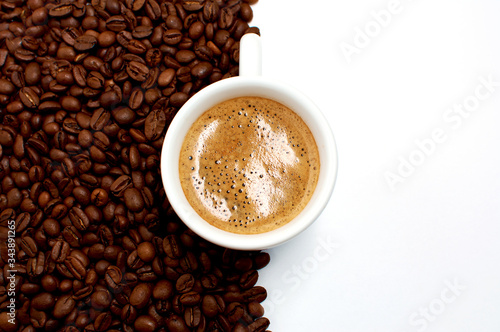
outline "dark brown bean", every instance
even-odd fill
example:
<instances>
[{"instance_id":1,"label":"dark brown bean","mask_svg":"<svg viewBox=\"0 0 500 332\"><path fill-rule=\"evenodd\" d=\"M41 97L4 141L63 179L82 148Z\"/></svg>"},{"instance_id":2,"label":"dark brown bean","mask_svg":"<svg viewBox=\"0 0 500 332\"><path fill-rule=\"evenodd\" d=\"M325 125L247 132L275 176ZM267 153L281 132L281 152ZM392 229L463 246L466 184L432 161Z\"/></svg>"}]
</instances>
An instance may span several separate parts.
<instances>
[{"instance_id":1,"label":"dark brown bean","mask_svg":"<svg viewBox=\"0 0 500 332\"><path fill-rule=\"evenodd\" d=\"M141 332L153 332L157 330L158 326L158 324L156 320L152 317L148 315L142 315L137 318L134 322L134 327L136 331Z\"/></svg>"},{"instance_id":2,"label":"dark brown bean","mask_svg":"<svg viewBox=\"0 0 500 332\"><path fill-rule=\"evenodd\" d=\"M177 29L170 29L163 33L163 41L168 45L176 45L181 42L183 36L181 31Z\"/></svg>"},{"instance_id":3,"label":"dark brown bean","mask_svg":"<svg viewBox=\"0 0 500 332\"><path fill-rule=\"evenodd\" d=\"M113 119L119 124L122 125L130 124L135 121L136 117L136 113L130 108L128 107L116 107L112 112Z\"/></svg>"},{"instance_id":4,"label":"dark brown bean","mask_svg":"<svg viewBox=\"0 0 500 332\"><path fill-rule=\"evenodd\" d=\"M191 74L199 79L203 79L207 77L212 73L213 69L213 67L211 63L207 61L203 61L195 65L191 70Z\"/></svg>"},{"instance_id":5,"label":"dark brown bean","mask_svg":"<svg viewBox=\"0 0 500 332\"><path fill-rule=\"evenodd\" d=\"M249 332L262 332L266 331L270 324L270 320L264 317L260 317L262 318L259 318L248 326L248 328Z\"/></svg>"},{"instance_id":6,"label":"dark brown bean","mask_svg":"<svg viewBox=\"0 0 500 332\"><path fill-rule=\"evenodd\" d=\"M39 0L3 1L0 28L0 65L3 75L0 79L0 102L4 110L0 125L0 222L3 227L11 220L15 221L19 258L14 268L20 272L15 281L22 298L18 310L19 325L27 330L148 331L186 331L193 330L264 331L269 326L260 303L267 296L264 288L257 286L258 270L269 263L269 254L227 251L204 242L182 224L174 215L160 181L160 151L166 129L179 108L194 94L209 83L238 74L239 38L247 31L258 32L258 28L247 26L253 15L250 5L257 0L181 0L174 2L151 0L106 0L47 2ZM5 277L0 268L0 285Z\"/></svg>"},{"instance_id":7,"label":"dark brown bean","mask_svg":"<svg viewBox=\"0 0 500 332\"><path fill-rule=\"evenodd\" d=\"M100 289L94 291L90 297L90 302L92 307L97 310L102 310L107 309L111 305L112 297L111 293L106 289L104 289L100 288Z\"/></svg>"},{"instance_id":8,"label":"dark brown bean","mask_svg":"<svg viewBox=\"0 0 500 332\"><path fill-rule=\"evenodd\" d=\"M141 194L137 189L133 188L129 188L124 191L123 195L125 206L126 204L127 208L134 212L138 212L142 210L144 207L144 200Z\"/></svg>"},{"instance_id":9,"label":"dark brown bean","mask_svg":"<svg viewBox=\"0 0 500 332\"><path fill-rule=\"evenodd\" d=\"M37 255L38 251L38 247L35 241L31 237L27 236L21 238L21 247L29 257L34 257Z\"/></svg>"},{"instance_id":10,"label":"dark brown bean","mask_svg":"<svg viewBox=\"0 0 500 332\"><path fill-rule=\"evenodd\" d=\"M190 11L196 11L202 9L205 0L182 0L182 5L185 10Z\"/></svg>"},{"instance_id":11,"label":"dark brown bean","mask_svg":"<svg viewBox=\"0 0 500 332\"><path fill-rule=\"evenodd\" d=\"M165 113L162 109L158 109L151 112L146 118L144 131L147 139L153 141L159 138L163 133L166 127L166 122L167 118Z\"/></svg>"},{"instance_id":12,"label":"dark brown bean","mask_svg":"<svg viewBox=\"0 0 500 332\"><path fill-rule=\"evenodd\" d=\"M69 217L72 223L78 230L82 231L86 230L89 226L90 225L90 221L88 217L85 213L84 211L77 207L72 207L69 212Z\"/></svg>"},{"instance_id":13,"label":"dark brown bean","mask_svg":"<svg viewBox=\"0 0 500 332\"><path fill-rule=\"evenodd\" d=\"M94 36L86 34L87 35L82 35L76 38L74 42L74 48L78 51L88 51L95 47L97 44L97 38Z\"/></svg>"},{"instance_id":14,"label":"dark brown bean","mask_svg":"<svg viewBox=\"0 0 500 332\"><path fill-rule=\"evenodd\" d=\"M156 283L152 293L153 297L154 298L158 300L166 300L172 297L174 293L174 285L168 280L161 280Z\"/></svg>"},{"instance_id":15,"label":"dark brown bean","mask_svg":"<svg viewBox=\"0 0 500 332\"><path fill-rule=\"evenodd\" d=\"M40 102L38 94L31 88L29 87L24 87L20 89L19 96L21 101L26 107L31 108L35 108L39 106Z\"/></svg>"},{"instance_id":16,"label":"dark brown bean","mask_svg":"<svg viewBox=\"0 0 500 332\"><path fill-rule=\"evenodd\" d=\"M146 81L147 77L149 73L149 68L145 65L139 62L135 61L130 61L126 67L127 72L130 76L133 79L137 81L142 82Z\"/></svg>"},{"instance_id":17,"label":"dark brown bean","mask_svg":"<svg viewBox=\"0 0 500 332\"><path fill-rule=\"evenodd\" d=\"M103 108L98 108L98 109L94 111L92 116L90 120L90 128L94 130L102 130L109 120L110 118L110 113L106 110Z\"/></svg>"},{"instance_id":18,"label":"dark brown bean","mask_svg":"<svg viewBox=\"0 0 500 332\"><path fill-rule=\"evenodd\" d=\"M130 304L134 306L139 309L141 309L145 307L149 301L150 298L152 294L152 288L150 284L146 283L140 283L133 289L131 294L130 295Z\"/></svg>"},{"instance_id":19,"label":"dark brown bean","mask_svg":"<svg viewBox=\"0 0 500 332\"><path fill-rule=\"evenodd\" d=\"M186 332L190 331L185 322L184 319L175 314L171 314L173 315L168 316L165 321L169 331L182 332Z\"/></svg>"},{"instance_id":20,"label":"dark brown bean","mask_svg":"<svg viewBox=\"0 0 500 332\"><path fill-rule=\"evenodd\" d=\"M66 16L72 13L73 9L73 5L71 4L66 4L62 3L64 4L60 4L53 7L49 10L48 14L53 17L61 17Z\"/></svg>"},{"instance_id":21,"label":"dark brown bean","mask_svg":"<svg viewBox=\"0 0 500 332\"><path fill-rule=\"evenodd\" d=\"M70 296L72 295L61 295L63 296L59 297L54 306L53 313L54 317L59 319L64 317L68 315L74 308L76 304L76 301Z\"/></svg>"}]
</instances>

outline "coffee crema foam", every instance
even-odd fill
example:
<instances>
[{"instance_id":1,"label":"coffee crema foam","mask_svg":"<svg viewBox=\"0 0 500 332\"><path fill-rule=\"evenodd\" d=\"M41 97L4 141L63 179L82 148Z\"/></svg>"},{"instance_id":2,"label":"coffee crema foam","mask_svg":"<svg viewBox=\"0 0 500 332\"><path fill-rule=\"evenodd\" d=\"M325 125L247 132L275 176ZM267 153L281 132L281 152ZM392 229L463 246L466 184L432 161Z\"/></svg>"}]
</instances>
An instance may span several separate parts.
<instances>
[{"instance_id":1,"label":"coffee crema foam","mask_svg":"<svg viewBox=\"0 0 500 332\"><path fill-rule=\"evenodd\" d=\"M203 219L222 230L244 234L255 234L267 232L283 226L299 214L309 201L317 184L320 167L319 152L313 136L306 124L298 115L287 107L275 101L259 97L239 97L221 103L211 108L195 121L184 140L180 153L179 168L181 183L185 195L190 204Z\"/></svg>"}]
</instances>

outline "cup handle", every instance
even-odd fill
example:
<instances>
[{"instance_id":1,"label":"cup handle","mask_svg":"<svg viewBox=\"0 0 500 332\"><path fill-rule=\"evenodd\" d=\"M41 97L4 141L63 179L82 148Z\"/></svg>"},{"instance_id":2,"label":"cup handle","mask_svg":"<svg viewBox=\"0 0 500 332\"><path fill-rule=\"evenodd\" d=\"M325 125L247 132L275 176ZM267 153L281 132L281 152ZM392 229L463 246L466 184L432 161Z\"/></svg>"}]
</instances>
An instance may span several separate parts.
<instances>
[{"instance_id":1,"label":"cup handle","mask_svg":"<svg viewBox=\"0 0 500 332\"><path fill-rule=\"evenodd\" d=\"M243 35L240 41L239 69L239 76L262 76L262 49L261 40L260 36L254 33L249 33L244 35Z\"/></svg>"}]
</instances>

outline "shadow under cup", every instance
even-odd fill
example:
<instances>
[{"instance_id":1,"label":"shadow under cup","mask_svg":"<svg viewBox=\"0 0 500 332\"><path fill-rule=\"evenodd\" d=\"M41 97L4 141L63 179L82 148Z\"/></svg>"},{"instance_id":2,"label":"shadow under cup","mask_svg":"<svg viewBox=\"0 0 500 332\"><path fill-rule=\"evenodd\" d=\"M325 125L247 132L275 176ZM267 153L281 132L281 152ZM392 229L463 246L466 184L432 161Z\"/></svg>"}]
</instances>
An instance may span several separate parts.
<instances>
[{"instance_id":1,"label":"shadow under cup","mask_svg":"<svg viewBox=\"0 0 500 332\"><path fill-rule=\"evenodd\" d=\"M289 240L299 234L315 221L328 203L334 187L337 171L337 156L334 138L326 119L314 103L299 91L287 84L258 76L250 77L239 76L222 80L212 84L203 89L187 101L174 118L168 129L163 145L161 159L161 169L162 179L166 194L173 209L183 222L198 235L215 244L232 249L243 250L260 250L276 246ZM191 206L184 194L179 177L179 157L184 138L194 122L208 109L224 101L239 97L261 97L276 101L288 107L301 117L308 126L314 137L318 148L320 159L320 171L317 186L308 204L295 218L286 224L274 230L265 233L253 234L240 234L224 231L210 224L199 216Z\"/></svg>"}]
</instances>

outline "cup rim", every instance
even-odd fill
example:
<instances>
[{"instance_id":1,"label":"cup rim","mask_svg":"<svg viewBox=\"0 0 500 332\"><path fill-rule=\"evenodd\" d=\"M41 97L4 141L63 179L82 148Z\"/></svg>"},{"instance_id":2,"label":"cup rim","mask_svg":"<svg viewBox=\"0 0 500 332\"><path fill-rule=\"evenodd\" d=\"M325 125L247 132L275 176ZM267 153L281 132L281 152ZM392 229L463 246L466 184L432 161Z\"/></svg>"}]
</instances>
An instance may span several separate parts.
<instances>
[{"instance_id":1,"label":"cup rim","mask_svg":"<svg viewBox=\"0 0 500 332\"><path fill-rule=\"evenodd\" d=\"M295 237L311 225L319 216L329 201L335 184L337 173L337 151L334 137L326 119L317 106L304 94L288 84L284 82L258 76L237 76L216 82L202 89L188 100L179 110L169 126L163 143L161 157L161 176L166 194L171 206L180 219L192 230L201 237L217 245L232 249L243 250L260 250L270 248L283 243ZM316 141L320 157L320 173L317 186L308 204L296 217L286 224L272 231L256 234L239 234L222 230L210 224L198 215L187 200L180 183L178 166L180 150L185 136L195 120L211 107L226 100L246 96L258 96L274 100L288 106L302 118L310 129Z\"/></svg>"}]
</instances>

